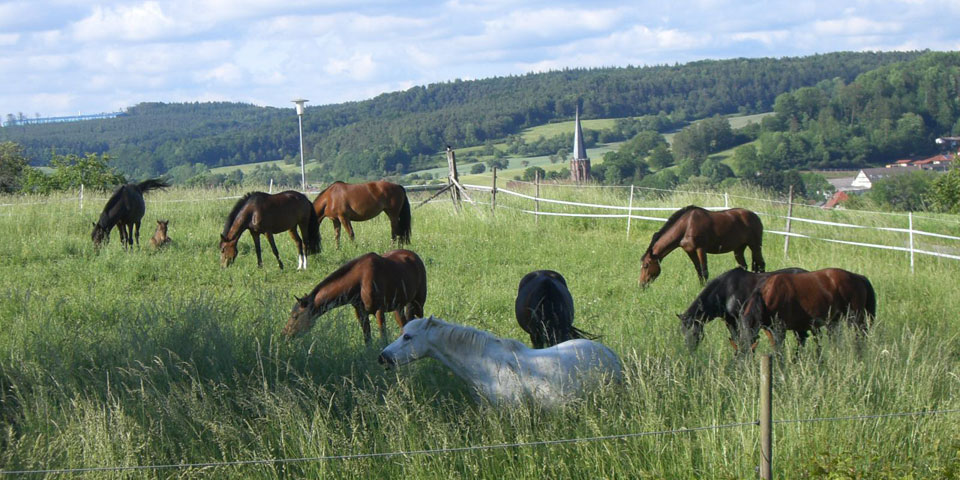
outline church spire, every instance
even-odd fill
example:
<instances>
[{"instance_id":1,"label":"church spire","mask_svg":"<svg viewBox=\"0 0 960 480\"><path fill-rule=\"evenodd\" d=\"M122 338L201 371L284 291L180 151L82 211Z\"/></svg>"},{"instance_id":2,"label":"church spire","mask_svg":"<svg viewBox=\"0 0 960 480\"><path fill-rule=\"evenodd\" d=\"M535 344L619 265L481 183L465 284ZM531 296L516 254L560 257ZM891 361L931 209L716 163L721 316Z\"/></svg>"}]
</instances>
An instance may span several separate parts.
<instances>
[{"instance_id":1,"label":"church spire","mask_svg":"<svg viewBox=\"0 0 960 480\"><path fill-rule=\"evenodd\" d=\"M573 157L570 162L571 178L574 182L579 183L589 180L590 176L590 161L587 156L579 114L579 101L576 109L574 138L573 153Z\"/></svg>"}]
</instances>

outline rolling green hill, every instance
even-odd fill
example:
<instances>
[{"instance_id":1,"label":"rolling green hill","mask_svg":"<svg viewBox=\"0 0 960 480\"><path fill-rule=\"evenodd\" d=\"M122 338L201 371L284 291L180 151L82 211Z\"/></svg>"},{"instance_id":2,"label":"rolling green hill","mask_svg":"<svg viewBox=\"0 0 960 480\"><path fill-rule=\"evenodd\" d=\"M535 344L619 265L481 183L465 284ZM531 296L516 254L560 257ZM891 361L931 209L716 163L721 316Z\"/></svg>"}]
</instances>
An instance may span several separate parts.
<instances>
[{"instance_id":1,"label":"rolling green hill","mask_svg":"<svg viewBox=\"0 0 960 480\"><path fill-rule=\"evenodd\" d=\"M320 159L329 178L354 179L420 169L437 163L433 154L449 144L459 149L498 140L553 121L571 119L577 104L581 105L584 120L668 114L675 121L687 121L718 114L770 112L777 95L829 79L849 82L863 73L885 65L912 60L924 52L857 53L843 52L805 57L742 59L692 62L684 65L570 70L468 81L455 81L416 87L401 92L385 93L367 101L309 107L303 121L307 157ZM74 123L36 125L0 129L0 141L9 140L22 144L35 166L45 164L53 150L60 154L109 153L122 171L132 177L154 176L182 166L222 167L295 157L299 148L294 110L229 103L200 103L178 104L144 103L128 108L122 117Z\"/></svg>"}]
</instances>

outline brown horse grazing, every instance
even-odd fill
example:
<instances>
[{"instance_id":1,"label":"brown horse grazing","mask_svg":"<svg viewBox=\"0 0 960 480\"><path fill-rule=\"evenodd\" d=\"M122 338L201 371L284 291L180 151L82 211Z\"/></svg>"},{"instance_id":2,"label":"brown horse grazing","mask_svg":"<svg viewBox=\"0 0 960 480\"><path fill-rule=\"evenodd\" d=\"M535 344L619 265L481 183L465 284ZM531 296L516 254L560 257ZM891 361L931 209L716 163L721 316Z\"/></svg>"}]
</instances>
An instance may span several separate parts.
<instances>
[{"instance_id":1,"label":"brown horse grazing","mask_svg":"<svg viewBox=\"0 0 960 480\"><path fill-rule=\"evenodd\" d=\"M350 221L365 221L371 219L383 212L390 218L392 239L401 245L410 243L411 227L411 210L405 189L400 185L381 180L360 184L349 184L338 181L331 184L316 197L313 206L321 222L325 218L330 218L334 226L338 249L340 244L341 223L345 228L351 240L356 240Z\"/></svg>"},{"instance_id":2,"label":"brown horse grazing","mask_svg":"<svg viewBox=\"0 0 960 480\"><path fill-rule=\"evenodd\" d=\"M386 334L383 316L384 312L393 311L397 322L401 327L414 318L422 318L427 292L427 284L425 266L415 252L401 249L389 251L381 256L374 253L365 254L348 262L322 280L312 291L298 300L293 307L283 333L291 338L306 332L313 326L316 318L334 308L348 304L353 306L362 330L365 342L369 343L371 339L369 315L375 314L382 337Z\"/></svg>"},{"instance_id":3,"label":"brown horse grazing","mask_svg":"<svg viewBox=\"0 0 960 480\"><path fill-rule=\"evenodd\" d=\"M169 220L160 220L158 219L155 233L150 240L151 245L156 249L161 249L171 242L171 240L168 235L168 228Z\"/></svg>"},{"instance_id":4,"label":"brown horse grazing","mask_svg":"<svg viewBox=\"0 0 960 480\"><path fill-rule=\"evenodd\" d=\"M539 270L526 274L520 281L515 306L515 313L519 326L530 335L532 346L538 349L552 346L565 341L578 338L594 339L592 335L573 327L574 313L573 298L562 275L552 270Z\"/></svg>"},{"instance_id":5,"label":"brown horse grazing","mask_svg":"<svg viewBox=\"0 0 960 480\"><path fill-rule=\"evenodd\" d=\"M149 179L137 184L127 184L117 187L105 205L98 222L94 223L91 237L95 248L99 248L101 243L109 241L110 231L116 226L120 233L121 242L125 248L134 246L134 237L139 247L139 235L141 220L145 212L145 203L142 195L150 190L166 188L169 184L160 179Z\"/></svg>"},{"instance_id":6,"label":"brown horse grazing","mask_svg":"<svg viewBox=\"0 0 960 480\"><path fill-rule=\"evenodd\" d=\"M285 191L274 195L262 192L251 192L242 197L234 206L227 219L220 237L221 263L222 267L228 267L237 256L237 243L244 230L249 230L253 239L257 256L258 267L262 267L262 260L259 234L266 236L281 270L283 265L272 235L288 230L298 250L298 269L307 269L307 255L320 253L320 244L319 221L308 198L297 191ZM298 235L296 230L299 225L303 238Z\"/></svg>"},{"instance_id":7,"label":"brown horse grazing","mask_svg":"<svg viewBox=\"0 0 960 480\"><path fill-rule=\"evenodd\" d=\"M747 352L756 346L755 341L760 329L764 328L776 348L782 346L786 330L796 332L799 346L804 345L808 332L815 333L825 325L831 331L838 327L844 317L862 338L876 314L876 296L873 288L867 277L836 268L829 268L805 273L784 273L771 275L758 286L744 305L740 321L739 351Z\"/></svg>"},{"instance_id":8,"label":"brown horse grazing","mask_svg":"<svg viewBox=\"0 0 960 480\"><path fill-rule=\"evenodd\" d=\"M691 351L696 349L703 336L705 324L715 318L723 318L730 334L729 342L736 350L738 336L738 323L742 308L758 285L769 276L780 273L802 273L807 271L799 268L788 268L769 273L752 273L740 267L736 267L709 281L685 312L677 315L681 322L681 328L688 347Z\"/></svg>"},{"instance_id":9,"label":"brown horse grazing","mask_svg":"<svg viewBox=\"0 0 960 480\"><path fill-rule=\"evenodd\" d=\"M737 264L747 269L744 252L748 246L752 254L752 271L757 272L764 272L765 264L761 252L763 228L761 220L754 212L739 208L714 212L692 205L683 208L671 215L661 229L654 234L648 247L641 259L642 263L639 284L644 287L657 278L661 272L660 264L663 258L678 247L682 248L689 256L695 267L700 283L704 284L708 277L707 258L706 254L717 254L733 251Z\"/></svg>"}]
</instances>

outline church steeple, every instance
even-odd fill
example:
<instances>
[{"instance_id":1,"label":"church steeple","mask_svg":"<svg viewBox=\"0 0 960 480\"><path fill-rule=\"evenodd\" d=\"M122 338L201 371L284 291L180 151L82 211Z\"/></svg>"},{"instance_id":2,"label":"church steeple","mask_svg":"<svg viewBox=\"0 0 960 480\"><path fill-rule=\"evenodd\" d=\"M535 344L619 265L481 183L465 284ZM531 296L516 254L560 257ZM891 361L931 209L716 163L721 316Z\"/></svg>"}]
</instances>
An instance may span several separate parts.
<instances>
[{"instance_id":1,"label":"church steeple","mask_svg":"<svg viewBox=\"0 0 960 480\"><path fill-rule=\"evenodd\" d=\"M570 167L572 180L577 183L583 182L589 180L590 176L590 161L587 156L579 114L579 102L576 109L575 122L575 130L573 150L573 156Z\"/></svg>"}]
</instances>

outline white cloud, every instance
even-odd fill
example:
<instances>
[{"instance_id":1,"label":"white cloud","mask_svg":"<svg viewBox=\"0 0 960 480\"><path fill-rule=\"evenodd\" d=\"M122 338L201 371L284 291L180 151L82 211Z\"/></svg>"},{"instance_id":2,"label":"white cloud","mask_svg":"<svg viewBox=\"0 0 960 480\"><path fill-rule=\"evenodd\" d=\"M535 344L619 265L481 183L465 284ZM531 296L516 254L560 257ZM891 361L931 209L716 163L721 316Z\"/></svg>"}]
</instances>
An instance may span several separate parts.
<instances>
[{"instance_id":1,"label":"white cloud","mask_svg":"<svg viewBox=\"0 0 960 480\"><path fill-rule=\"evenodd\" d=\"M8 34L0 34L0 46L10 46L14 45L18 42L20 38L20 34L16 33L10 33Z\"/></svg>"},{"instance_id":2,"label":"white cloud","mask_svg":"<svg viewBox=\"0 0 960 480\"><path fill-rule=\"evenodd\" d=\"M852 17L854 18L835 19L815 22L813 25L813 30L816 35L823 36L836 36L879 35L899 32L903 29L903 25L898 22L886 21L876 21L860 17Z\"/></svg>"},{"instance_id":3,"label":"white cloud","mask_svg":"<svg viewBox=\"0 0 960 480\"><path fill-rule=\"evenodd\" d=\"M114 8L108 7L96 6L89 16L73 24L72 29L75 37L81 41L112 39L132 41L141 41L160 37L168 35L172 32L183 29L183 24L178 22L164 14L160 4L154 1L149 1L138 5L132 6L121 5Z\"/></svg>"},{"instance_id":4,"label":"white cloud","mask_svg":"<svg viewBox=\"0 0 960 480\"><path fill-rule=\"evenodd\" d=\"M331 75L344 75L349 78L355 80L367 80L371 79L376 70L376 64L369 53L356 53L348 58L332 58L328 60L324 68L325 72Z\"/></svg>"}]
</instances>

